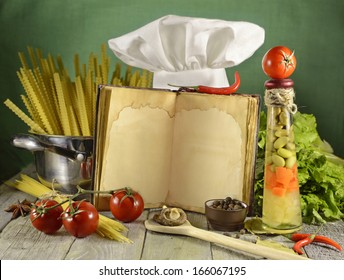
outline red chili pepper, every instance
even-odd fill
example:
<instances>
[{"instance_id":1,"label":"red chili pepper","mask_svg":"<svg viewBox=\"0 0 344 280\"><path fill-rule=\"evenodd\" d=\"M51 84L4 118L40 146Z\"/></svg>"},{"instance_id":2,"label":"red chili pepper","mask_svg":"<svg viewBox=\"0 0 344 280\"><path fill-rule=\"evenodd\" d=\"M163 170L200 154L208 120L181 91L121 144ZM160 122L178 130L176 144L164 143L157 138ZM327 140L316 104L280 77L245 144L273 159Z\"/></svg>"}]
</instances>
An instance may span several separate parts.
<instances>
[{"instance_id":1,"label":"red chili pepper","mask_svg":"<svg viewBox=\"0 0 344 280\"><path fill-rule=\"evenodd\" d=\"M201 86L195 87L196 91L200 93L219 94L226 95L234 93L237 91L240 85L240 76L238 72L237 70L235 73L235 81L232 85L228 87L220 88L205 86L199 85Z\"/></svg>"},{"instance_id":2,"label":"red chili pepper","mask_svg":"<svg viewBox=\"0 0 344 280\"><path fill-rule=\"evenodd\" d=\"M342 251L342 248L340 244L339 244L335 241L325 236L320 235L316 235L313 239L313 242L317 242L326 244L330 245L334 247L340 251ZM295 233L291 236L291 240L295 241L299 241L311 236L311 234L301 233Z\"/></svg>"},{"instance_id":3,"label":"red chili pepper","mask_svg":"<svg viewBox=\"0 0 344 280\"><path fill-rule=\"evenodd\" d=\"M310 235L305 238L298 241L294 244L293 249L294 251L301 255L303 254L303 251L301 251L301 248L307 245L308 245L313 242L315 235Z\"/></svg>"}]
</instances>

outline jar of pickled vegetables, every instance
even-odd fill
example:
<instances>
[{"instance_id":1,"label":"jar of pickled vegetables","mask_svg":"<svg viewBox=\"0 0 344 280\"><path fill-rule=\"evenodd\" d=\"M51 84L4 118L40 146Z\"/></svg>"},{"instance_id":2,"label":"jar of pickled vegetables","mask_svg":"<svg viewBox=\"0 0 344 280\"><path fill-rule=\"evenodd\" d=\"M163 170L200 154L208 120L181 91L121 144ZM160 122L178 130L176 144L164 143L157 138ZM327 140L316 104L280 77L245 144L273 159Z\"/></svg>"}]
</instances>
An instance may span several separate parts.
<instances>
[{"instance_id":1,"label":"jar of pickled vegetables","mask_svg":"<svg viewBox=\"0 0 344 280\"><path fill-rule=\"evenodd\" d=\"M294 91L293 87L294 83L291 79L283 79L279 80L270 80L265 83L265 104L267 108L267 122L265 160L264 187L263 196L263 210L262 221L265 227L278 230L284 230L290 232L298 230L302 224L301 208L299 187L297 169L297 162L292 118L293 114L297 111L297 107L294 103Z\"/></svg>"}]
</instances>

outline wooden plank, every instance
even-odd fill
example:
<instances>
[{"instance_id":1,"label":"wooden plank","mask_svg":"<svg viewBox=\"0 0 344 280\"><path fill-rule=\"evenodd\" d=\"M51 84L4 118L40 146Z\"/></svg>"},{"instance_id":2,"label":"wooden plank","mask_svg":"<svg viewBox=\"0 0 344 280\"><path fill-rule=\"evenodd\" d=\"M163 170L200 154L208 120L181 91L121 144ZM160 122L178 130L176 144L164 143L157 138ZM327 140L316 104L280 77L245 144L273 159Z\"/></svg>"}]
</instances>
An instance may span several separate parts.
<instances>
[{"instance_id":1,"label":"wooden plank","mask_svg":"<svg viewBox=\"0 0 344 280\"><path fill-rule=\"evenodd\" d=\"M31 224L29 217L21 217L11 221L0 235L0 259L31 259L35 260L44 259L81 259L85 260L96 259L140 259L145 235L145 230L143 222L147 217L147 211L145 211L138 220L127 225L129 230L126 235L130 239L135 243L132 244L122 243L104 238L96 234L83 238L76 238L67 233L63 227L58 232L53 235L47 235L36 230ZM101 213L110 216L110 213Z\"/></svg>"},{"instance_id":2,"label":"wooden plank","mask_svg":"<svg viewBox=\"0 0 344 280\"><path fill-rule=\"evenodd\" d=\"M75 238L71 236L66 232L60 229L55 235L47 235L35 229L32 225L29 217L19 217L8 224L2 232L0 236L0 259L31 260L55 260L64 259L69 249Z\"/></svg>"},{"instance_id":3,"label":"wooden plank","mask_svg":"<svg viewBox=\"0 0 344 280\"><path fill-rule=\"evenodd\" d=\"M96 234L94 234L86 238L80 239L76 239L66 257L66 259L72 259L93 260L91 259L104 260L108 259L115 260L140 260L145 236L145 231L144 222L147 218L148 212L146 209L139 218L133 222L125 224L128 230L124 235L134 242L131 244L118 242L116 241L103 238ZM102 212L105 216L112 217L111 212Z\"/></svg>"},{"instance_id":4,"label":"wooden plank","mask_svg":"<svg viewBox=\"0 0 344 280\"><path fill-rule=\"evenodd\" d=\"M28 216L24 217L20 217L11 221L11 214L1 210L0 215L0 228L1 232L0 237L0 259L14 259L18 260L25 259L63 259L69 249L70 245L74 239L60 231L55 236L49 236L36 230L31 223ZM37 199L36 198L23 192L19 191L14 188L2 184L0 187L0 202L3 208L20 200L27 199L33 202ZM35 168L33 163L21 171L21 173L34 177L35 175ZM14 180L20 176L18 174L11 178L10 181Z\"/></svg>"},{"instance_id":5,"label":"wooden plank","mask_svg":"<svg viewBox=\"0 0 344 280\"><path fill-rule=\"evenodd\" d=\"M344 255L343 251L339 251L330 246L317 243L313 243L304 247L305 255L311 259L320 260L340 260L344 259ZM327 236L335 240L344 248L344 224L341 220L336 222L328 223L322 226L322 228L318 234ZM227 251L223 248L216 246L212 248L213 252L214 259L226 259L224 258L232 259L233 256L235 260L236 259L259 259L259 257L246 255L247 254L240 254L240 251L236 256L234 252L232 254L226 255ZM284 236L280 235L273 236L269 235L259 235L260 240L267 240L276 242L281 244L291 249L295 243ZM319 230L319 226L315 225L311 225L304 224L303 229L299 232L308 233L314 233ZM245 235L240 237L242 239L254 242L254 235Z\"/></svg>"},{"instance_id":6,"label":"wooden plank","mask_svg":"<svg viewBox=\"0 0 344 280\"><path fill-rule=\"evenodd\" d=\"M0 189L0 203L1 207L0 216L0 232L4 229L7 224L11 221L12 213L13 212L9 212L3 211L10 205L16 203L25 199L29 200L30 202L34 202L35 198L29 195L19 191L11 187L6 186L2 185Z\"/></svg>"},{"instance_id":7,"label":"wooden plank","mask_svg":"<svg viewBox=\"0 0 344 280\"><path fill-rule=\"evenodd\" d=\"M164 234L148 231L147 230L145 243L142 256L142 259L147 260L208 260L212 259L210 248L210 243L195 238L184 236ZM187 212L188 218L192 225L196 227L206 229L207 225L204 215L195 213ZM149 218L153 218L155 211L151 211Z\"/></svg>"},{"instance_id":8,"label":"wooden plank","mask_svg":"<svg viewBox=\"0 0 344 280\"><path fill-rule=\"evenodd\" d=\"M1 210L3 210L9 206L11 204L16 203L25 199L27 199L32 202L34 202L36 198L23 192L17 190L17 189L7 186L5 183L0 186L0 200ZM6 225L10 222L12 214L5 211L0 211L0 232L4 229ZM32 174L35 174L35 170L34 165L30 165L21 172L32 176ZM19 177L19 173L17 175L12 177L9 181L12 181Z\"/></svg>"},{"instance_id":9,"label":"wooden plank","mask_svg":"<svg viewBox=\"0 0 344 280\"><path fill-rule=\"evenodd\" d=\"M258 257L223 247L190 237L163 234L146 231L144 225L145 220L152 217L158 210L145 210L136 222L125 224L129 229L127 236L135 243L131 244L121 243L103 238L95 234L82 239L78 239L70 235L62 228L55 235L46 235L33 228L28 217L20 217L11 221L11 213L0 211L0 259L30 259L34 260L47 259L122 259L126 260L151 259L190 259L194 260L201 259L209 260L213 259L217 260L260 259ZM306 254L312 259L331 260L344 260L344 253L322 244L311 244L305 247ZM0 203L3 209L13 202L27 198L33 202L35 198L3 184L0 188ZM344 248L344 221L323 224L318 234L327 236L335 240ZM194 227L209 230L205 216L201 214L188 212L188 218ZM270 239L292 248L294 243L283 236L270 236L258 235L262 239ZM304 225L302 231L308 233L316 233L320 226ZM21 171L35 178L34 164ZM254 242L256 236L247 233L239 238ZM112 217L110 212L102 212L102 214Z\"/></svg>"},{"instance_id":10,"label":"wooden plank","mask_svg":"<svg viewBox=\"0 0 344 280\"><path fill-rule=\"evenodd\" d=\"M46 235L33 228L28 217L18 219L11 221L11 214L1 210L0 217L0 230L3 230L0 236L0 259L140 259L145 235L145 228L143 223L147 216L149 211L145 211L137 221L126 225L129 230L125 235L133 241L135 244L126 244L100 237L96 234L90 236L82 239L78 239L71 236L65 231L63 227L54 235ZM1 205L6 206L11 203L25 198L35 202L35 198L22 192L3 184L0 188L0 201ZM27 174L32 177L35 177L35 166L31 164L28 168L24 169L21 173ZM102 213L112 218L111 212ZM10 179L11 180L18 178L19 174Z\"/></svg>"}]
</instances>

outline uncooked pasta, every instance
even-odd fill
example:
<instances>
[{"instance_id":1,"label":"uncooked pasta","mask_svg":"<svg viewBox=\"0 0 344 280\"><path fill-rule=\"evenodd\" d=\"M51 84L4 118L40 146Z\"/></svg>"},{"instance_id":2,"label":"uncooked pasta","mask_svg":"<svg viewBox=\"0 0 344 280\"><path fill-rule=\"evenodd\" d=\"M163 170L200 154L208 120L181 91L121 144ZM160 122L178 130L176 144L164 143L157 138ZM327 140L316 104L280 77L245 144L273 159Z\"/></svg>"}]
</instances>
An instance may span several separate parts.
<instances>
[{"instance_id":1,"label":"uncooked pasta","mask_svg":"<svg viewBox=\"0 0 344 280\"><path fill-rule=\"evenodd\" d=\"M145 70L134 70L128 65L123 78L122 74L121 64L116 63L110 79L109 80L110 68L110 59L106 52L106 44L101 45L101 55L100 60L94 53L90 53L87 64L81 64L79 55L75 54L73 62L75 76L72 80L68 70L65 67L61 56L59 55L55 58L50 54L45 58L41 50L28 47L29 60L27 60L23 52L18 52L21 66L17 73L20 82L26 94L20 95L24 107L28 115L18 106L8 99L4 103L11 110L23 121L30 127L30 132L42 134L73 136L92 136L94 131L96 108L96 101L98 85L103 84L112 84L118 86L145 87L151 87L152 81L152 73Z\"/></svg>"}]
</instances>

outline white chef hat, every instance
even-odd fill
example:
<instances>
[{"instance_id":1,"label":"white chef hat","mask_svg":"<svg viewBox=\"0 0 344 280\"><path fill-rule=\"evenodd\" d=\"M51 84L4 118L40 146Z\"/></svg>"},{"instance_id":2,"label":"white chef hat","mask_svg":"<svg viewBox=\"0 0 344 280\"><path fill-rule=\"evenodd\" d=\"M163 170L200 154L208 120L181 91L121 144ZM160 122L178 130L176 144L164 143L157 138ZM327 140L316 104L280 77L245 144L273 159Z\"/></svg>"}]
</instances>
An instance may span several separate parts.
<instances>
[{"instance_id":1,"label":"white chef hat","mask_svg":"<svg viewBox=\"0 0 344 280\"><path fill-rule=\"evenodd\" d=\"M228 21L213 19L196 18L167 15L152 22L134 31L119 37L109 40L109 47L120 60L129 65L154 72L153 88L171 88L169 84L183 86L204 85L218 87L225 87L229 85L225 69L239 64L251 56L264 42L264 29L255 24L241 21Z\"/></svg>"}]
</instances>

